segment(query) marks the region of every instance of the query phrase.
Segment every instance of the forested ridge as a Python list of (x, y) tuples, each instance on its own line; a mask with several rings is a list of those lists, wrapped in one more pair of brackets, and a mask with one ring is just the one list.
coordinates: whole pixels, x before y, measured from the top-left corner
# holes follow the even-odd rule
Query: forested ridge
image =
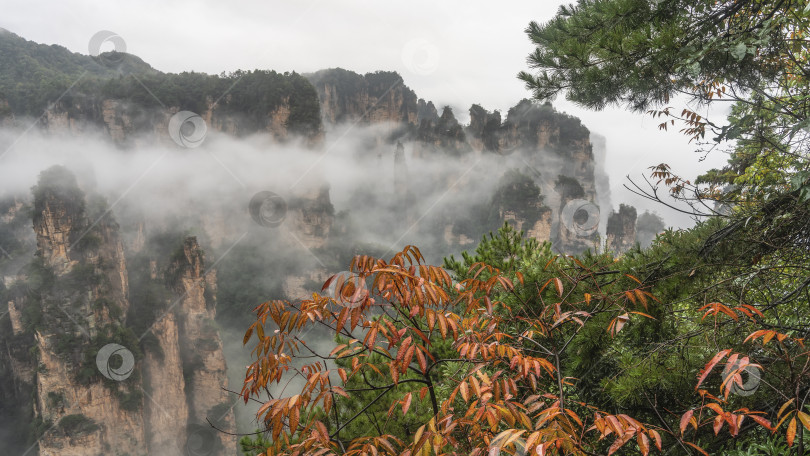
[(267, 116), (283, 104), (289, 104), (291, 113), (286, 125), (291, 133), (310, 134), (319, 131), (321, 127), (317, 96), (313, 87), (303, 76), (295, 73), (280, 73), (270, 70), (235, 71), (218, 75), (190, 72), (176, 74), (159, 72), (135, 55), (114, 51), (91, 56), (71, 52), (62, 46), (38, 44), (4, 30), (0, 34), (0, 61), (14, 63), (0, 67), (0, 115), (39, 116), (47, 109), (63, 110), (74, 116), (82, 115), (100, 121), (101, 101), (116, 100), (130, 103), (141, 110), (172, 108), (203, 113), (216, 104), (224, 114), (244, 114), (250, 126), (247, 130), (257, 131), (266, 121)]

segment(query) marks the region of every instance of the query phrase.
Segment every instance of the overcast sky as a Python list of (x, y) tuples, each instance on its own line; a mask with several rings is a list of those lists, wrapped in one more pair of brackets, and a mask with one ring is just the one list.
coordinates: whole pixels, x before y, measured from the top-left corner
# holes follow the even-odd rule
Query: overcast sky
[[(361, 73), (378, 70), (397, 70), (418, 96), (434, 102), (439, 107), (450, 104), (462, 122), (468, 122), (467, 108), (475, 102), (490, 110), (504, 111), (529, 94), (515, 75), (526, 68), (526, 57), (533, 49), (523, 30), (532, 19), (542, 23), (552, 18), (560, 4), (554, 1), (468, 2), (440, 0), (399, 2), (330, 0), (270, 1), (253, 0), (211, 1), (148, 0), (133, 2), (104, 2), (84, 0), (4, 0), (0, 26), (35, 42), (62, 45), (73, 51), (87, 54), (89, 39), (100, 30), (114, 31), (126, 42), (127, 52), (137, 55), (157, 69), (166, 72), (199, 71), (209, 73), (256, 68), (283, 71), (309, 72), (338, 66)], [(665, 161), (689, 178), (726, 161), (719, 153), (701, 163), (684, 137), (675, 132), (659, 132), (652, 118), (615, 109), (598, 112), (583, 110), (559, 98), (555, 103), (558, 109), (580, 117), (588, 128), (607, 137), (608, 160), (606, 169), (611, 177), (613, 206), (624, 200), (640, 205), (622, 186), (625, 174), (638, 178), (648, 167)], [(668, 214), (662, 207), (657, 212)]]

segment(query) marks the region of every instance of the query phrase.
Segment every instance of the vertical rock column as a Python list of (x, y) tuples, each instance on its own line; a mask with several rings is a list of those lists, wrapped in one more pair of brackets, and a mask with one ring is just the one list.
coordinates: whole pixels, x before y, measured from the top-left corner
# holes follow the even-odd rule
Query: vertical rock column
[(222, 349), (222, 344), (215, 321), (215, 302), (211, 291), (215, 284), (215, 274), (205, 272), (203, 252), (194, 236), (185, 239), (182, 249), (176, 253), (167, 272), (167, 281), (174, 286), (175, 292), (179, 294), (178, 311), (180, 347), (182, 351), (183, 367), (189, 411), (187, 447), (191, 448), (202, 445), (211, 445), (212, 454), (231, 454), (236, 445), (236, 438), (209, 428), (208, 420), (221, 429), (233, 432), (235, 428), (233, 414), (230, 408), (236, 398), (225, 390), (228, 386), (225, 360)]

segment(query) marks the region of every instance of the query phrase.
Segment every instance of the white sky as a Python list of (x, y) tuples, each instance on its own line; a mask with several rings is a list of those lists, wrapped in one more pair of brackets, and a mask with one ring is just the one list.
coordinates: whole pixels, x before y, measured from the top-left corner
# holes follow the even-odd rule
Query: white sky
[[(337, 66), (361, 73), (378, 70), (396, 70), (419, 97), (432, 101), (439, 107), (449, 104), (462, 122), (468, 122), (467, 110), (472, 103), (504, 111), (529, 94), (515, 75), (526, 68), (526, 57), (533, 49), (523, 30), (532, 19), (542, 23), (552, 17), (560, 4), (555, 1), (467, 2), (445, 0), (396, 2), (362, 0), (304, 0), (292, 2), (244, 0), (220, 1), (198, 1), (146, 0), (134, 2), (103, 2), (84, 0), (3, 0), (0, 26), (29, 40), (49, 44), (58, 44), (87, 55), (89, 38), (101, 30), (111, 30), (123, 38), (129, 51), (163, 72), (199, 71), (213, 74), (240, 69), (270, 69), (278, 71), (308, 72)], [(659, 132), (652, 117), (611, 109), (599, 112), (583, 110), (561, 99), (554, 101), (558, 109), (580, 117), (588, 128), (607, 137), (608, 156), (606, 169), (611, 177), (613, 206), (623, 201), (643, 206), (622, 187), (626, 174), (638, 179), (648, 167), (665, 161), (688, 179), (726, 161), (719, 152), (700, 164), (686, 138), (676, 132)], [(655, 206), (657, 213), (670, 215), (663, 207)]]

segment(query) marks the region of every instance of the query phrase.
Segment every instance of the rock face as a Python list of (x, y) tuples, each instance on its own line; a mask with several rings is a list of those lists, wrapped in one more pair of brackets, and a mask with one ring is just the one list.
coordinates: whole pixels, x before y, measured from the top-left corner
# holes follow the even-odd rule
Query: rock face
[[(41, 455), (176, 455), (205, 442), (206, 454), (217, 455), (234, 454), (236, 440), (212, 429), (206, 422), (207, 417), (221, 429), (235, 430), (230, 406), (222, 345), (214, 320), (216, 279), (214, 272), (205, 270), (203, 254), (195, 238), (188, 238), (170, 259), (165, 259), (162, 275), (154, 263), (145, 264), (158, 293), (145, 309), (144, 284), (140, 282), (136, 307), (131, 306), (127, 263), (116, 223), (100, 203), (84, 197), (71, 174), (63, 168), (55, 167), (43, 172), (35, 189), (33, 227), (37, 240), (37, 258), (4, 294), (11, 315), (10, 331), (0, 334), (0, 397), (11, 415), (28, 422)], [(4, 438), (7, 449), (24, 447), (19, 435)]]
[(363, 75), (337, 68), (335, 69), (323, 70), (307, 76), (309, 80), (316, 88), (320, 102), (322, 117), (326, 123), (333, 124), (348, 122), (361, 124), (392, 123), (416, 124), (418, 117), (418, 101), (414, 92), (406, 86), (400, 75), (394, 72), (386, 72), (380, 71)]
[(285, 223), (292, 228), (289, 236), (294, 237), (290, 241), (291, 245), (300, 244), (309, 249), (322, 247), (327, 242), (334, 220), (334, 208), (329, 197), (329, 187), (325, 185), (318, 185), (299, 192), (290, 200)]
[(623, 204), (621, 204), (618, 212), (612, 212), (608, 220), (606, 234), (607, 249), (619, 254), (628, 250), (633, 247), (636, 241), (636, 225), (637, 213), (634, 207)]
[[(320, 71), (307, 76), (318, 92), (324, 125), (346, 122), (364, 124), (385, 122), (396, 124), (388, 129), (388, 136), (379, 135), (366, 152), (367, 156), (387, 157), (394, 151), (394, 169), (402, 169), (406, 154), (415, 159), (479, 157), (484, 154), (496, 154), (522, 167), (528, 164), (532, 169), (528, 172), (543, 194), (543, 202), (523, 207), (489, 207), (488, 213), (498, 213), (498, 220), (472, 221), (469, 214), (447, 214), (438, 224), (443, 232), (442, 238), (450, 248), (466, 246), (483, 232), (469, 227), (484, 224), (484, 232), (495, 229), (505, 221), (517, 225), (529, 235), (541, 241), (551, 241), (561, 252), (577, 253), (598, 247), (599, 203), (609, 204), (609, 200), (597, 197), (597, 187), (607, 189), (607, 176), (597, 168), (589, 131), (577, 118), (556, 111), (551, 105), (522, 100), (503, 116), (500, 112), (490, 112), (477, 104), (470, 108), (470, 123), (467, 127), (460, 124), (449, 107), (444, 107), (440, 114), (432, 102), (419, 99), (403, 85), (398, 75), (381, 72), (363, 75), (340, 69)], [(590, 204), (585, 221), (560, 220), (569, 204), (579, 205)], [(400, 172), (393, 174), (394, 195), (399, 195), (405, 187)], [(403, 154), (394, 144), (401, 141), (409, 153)], [(397, 208), (399, 214), (410, 214), (407, 208)], [(371, 90), (375, 83), (378, 91)]]
[[(179, 296), (174, 302), (177, 306), (176, 315), (179, 321), (178, 341), (182, 356), (183, 376), (186, 388), (185, 397), (188, 401), (187, 436), (184, 448), (191, 449), (202, 441), (217, 451), (210, 454), (230, 454), (236, 445), (236, 437), (215, 432), (206, 424), (206, 418), (223, 430), (235, 429), (231, 408), (234, 402), (233, 398), (229, 399), (225, 360), (222, 350), (222, 342), (215, 322), (216, 310), (215, 294), (216, 274), (212, 271), (206, 272), (202, 250), (194, 237), (186, 238), (181, 250), (175, 254), (166, 273), (166, 280)], [(167, 330), (172, 329), (169, 323)]]
[[(156, 141), (168, 145), (173, 144), (168, 129), (169, 122), (172, 116), (181, 110), (178, 106), (146, 109), (129, 101), (117, 99), (102, 99), (95, 106), (85, 99), (83, 103), (67, 106), (63, 103), (55, 105), (47, 110), (45, 116), (47, 128), (50, 132), (68, 132), (75, 135), (99, 127), (104, 130), (115, 144), (125, 147), (138, 147), (150, 145)], [(277, 140), (282, 141), (289, 138), (288, 123), (291, 114), (290, 97), (284, 97), (279, 105), (275, 108), (259, 123), (214, 103), (214, 100), (208, 100), (207, 109), (197, 114), (205, 120), (207, 129), (238, 136), (260, 132), (268, 133)], [(313, 140), (318, 137), (319, 132), (315, 131), (309, 138)]]
[(434, 154), (448, 154), (452, 156), (459, 156), (472, 151), (471, 145), (467, 143), (467, 139), (463, 127), (456, 119), (451, 108), (446, 106), (443, 110), (441, 116), (436, 117), (435, 108), (432, 113), (421, 118), (416, 133), (417, 140), (414, 144), (414, 156), (421, 157), (429, 157)]
[[(129, 309), (127, 275), (122, 245), (117, 235), (117, 226), (108, 214), (103, 214), (91, 223), (85, 207), (85, 201), (71, 174), (63, 168), (55, 167), (42, 173), (40, 183), (35, 187), (34, 222), (42, 273), (51, 276), (50, 284), (44, 284), (37, 299), (26, 300), (22, 307), (36, 306), (42, 320), (32, 328), (37, 349), (34, 409), (43, 422), (52, 424), (39, 441), (40, 455), (141, 454), (147, 449), (143, 416), (138, 409), (141, 404), (143, 386), (142, 377), (128, 375), (126, 355), (121, 355), (126, 378), (116, 378), (130, 381), (104, 381), (110, 374), (95, 367), (95, 356), (104, 345), (124, 342), (126, 313)], [(101, 360), (104, 367), (109, 367), (110, 357)]]

